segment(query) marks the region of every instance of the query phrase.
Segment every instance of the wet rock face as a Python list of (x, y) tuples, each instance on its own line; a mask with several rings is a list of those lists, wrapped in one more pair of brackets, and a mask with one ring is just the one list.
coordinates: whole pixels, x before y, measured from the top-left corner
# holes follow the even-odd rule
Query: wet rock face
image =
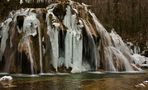
[(106, 30), (100, 23), (94, 14), (87, 8), (88, 6), (84, 4), (80, 4), (76, 2), (70, 1), (63, 1), (65, 2), (52, 3), (48, 7), (44, 8), (29, 8), (21, 9), (11, 12), (9, 16), (1, 25), (1, 41), (0, 46), (1, 44), (0, 53), (0, 63), (4, 65), (0, 67), (1, 71), (13, 73), (26, 73), (33, 74), (37, 73), (58, 72), (71, 72), (73, 73), (93, 70), (94, 71), (102, 69), (102, 70), (113, 71), (122, 71), (124, 70), (129, 71), (133, 70), (131, 64), (133, 59), (127, 47), (124, 43), (119, 35), (114, 31), (109, 34)]

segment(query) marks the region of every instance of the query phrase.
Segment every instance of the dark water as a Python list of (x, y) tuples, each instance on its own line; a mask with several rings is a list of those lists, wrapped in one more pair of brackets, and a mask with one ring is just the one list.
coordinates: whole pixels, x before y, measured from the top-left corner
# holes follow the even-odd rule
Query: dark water
[(137, 88), (134, 86), (146, 80), (148, 80), (148, 73), (80, 73), (82, 74), (77, 74), (55, 75), (44, 75), (42, 76), (40, 75), (32, 77), (27, 75), (12, 75), (14, 80), (11, 87), (7, 88), (0, 85), (0, 90), (148, 90), (148, 86), (147, 86), (143, 88)]

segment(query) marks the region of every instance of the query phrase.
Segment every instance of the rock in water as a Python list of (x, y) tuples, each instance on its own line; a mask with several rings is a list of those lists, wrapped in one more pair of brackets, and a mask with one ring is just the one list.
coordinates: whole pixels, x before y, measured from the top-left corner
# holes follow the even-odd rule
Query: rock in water
[(141, 83), (139, 84), (134, 86), (138, 88), (142, 88), (146, 87), (143, 83)]
[(4, 76), (0, 78), (0, 83), (5, 87), (11, 87), (13, 80), (14, 79), (10, 76)]

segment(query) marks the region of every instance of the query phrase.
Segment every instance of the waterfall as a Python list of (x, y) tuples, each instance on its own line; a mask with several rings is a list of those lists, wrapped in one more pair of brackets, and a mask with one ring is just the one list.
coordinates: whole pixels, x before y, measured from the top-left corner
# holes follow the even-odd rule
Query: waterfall
[[(122, 60), (124, 64), (126, 71), (133, 71), (132, 67), (129, 62), (128, 59), (133, 60), (132, 55), (131, 57), (130, 52), (128, 48), (122, 40), (120, 36), (119, 36), (112, 30), (111, 34), (108, 34), (104, 27), (99, 23), (95, 15), (91, 12), (89, 12), (93, 19), (95, 23), (96, 27), (98, 31), (101, 35), (102, 45), (104, 47), (103, 51), (104, 49), (105, 60), (108, 62), (107, 67), (109, 67), (109, 70), (114, 71), (116, 71), (116, 69), (114, 65), (114, 60), (118, 59), (116, 60)], [(116, 59), (113, 59), (113, 54), (116, 58)], [(112, 43), (111, 41), (112, 39)]]
[(72, 71), (71, 72), (73, 73), (78, 72), (82, 72), (82, 39), (83, 39), (82, 35), (81, 30), (77, 25), (76, 15), (72, 15), (72, 28), (73, 32), (72, 30), (73, 35), (73, 39), (72, 44), (73, 44), (72, 47), (73, 45), (72, 54), (73, 54), (72, 57), (73, 62)]
[(42, 47), (41, 34), (40, 26), (40, 22), (38, 20), (38, 25), (37, 30), (38, 28), (38, 33), (39, 45), (39, 49), (40, 61), (40, 73), (43, 73), (43, 66), (42, 61), (43, 63), (42, 57), (43, 59), (42, 54)]
[[(57, 72), (58, 70), (58, 66), (59, 52), (58, 36), (59, 32), (58, 29), (58, 26), (59, 28), (58, 23), (52, 22), (52, 20), (56, 20), (56, 18), (52, 12), (51, 13), (52, 9), (51, 11), (49, 9), (47, 16), (46, 15), (47, 26), (48, 24), (47, 31), (48, 29), (47, 34), (49, 35), (52, 49), (52, 60), (53, 58), (52, 62), (53, 66), (56, 70)], [(49, 16), (50, 15), (53, 17), (49, 18)], [(52, 27), (53, 24), (54, 27)]]
[(4, 53), (6, 46), (6, 42), (9, 36), (8, 37), (8, 32), (10, 28), (10, 26), (9, 26), (12, 20), (12, 18), (8, 18), (3, 24), (2, 27), (1, 36), (2, 36), (0, 48), (0, 62), (2, 59), (2, 57)]
[(111, 49), (112, 45), (110, 35), (109, 34), (105, 29), (100, 23), (97, 18), (94, 14), (95, 13), (93, 13), (89, 11), (89, 12), (92, 17), (97, 29), (98, 33), (100, 34), (102, 47), (101, 51), (104, 52), (103, 55), (106, 62), (106, 66), (105, 66), (107, 70), (116, 71), (116, 69), (113, 63), (113, 58), (111, 57), (113, 57)]
[[(46, 8), (39, 8), (35, 9), (31, 8), (22, 9), (10, 12), (8, 19), (6, 19), (2, 24), (1, 22), (0, 31), (1, 40), (0, 45), (0, 60), (6, 62), (6, 68), (9, 63), (9, 67), (13, 66), (12, 70), (9, 68), (10, 72), (14, 71), (19, 72), (18, 67), (13, 63), (13, 59), (16, 62), (22, 53), (23, 53), (22, 57), (25, 63), (22, 67), (23, 69), (26, 64), (30, 63), (31, 74), (39, 73), (58, 72), (63, 72), (80, 73), (86, 71), (129, 71), (138, 70), (136, 71), (142, 70), (138, 67), (148, 61), (143, 57), (136, 55), (132, 55), (131, 52), (120, 36), (113, 30), (109, 33), (98, 20), (94, 13), (93, 13), (88, 9), (89, 5), (84, 4), (80, 4), (73, 1), (69, 0), (65, 2), (58, 2), (51, 4)], [(33, 1), (31, 0), (20, 0), (20, 3), (26, 2), (28, 3)], [(13, 58), (12, 62), (11, 64), (8, 55), (10, 52), (12, 58)], [(133, 52), (139, 52), (139, 48), (137, 46)], [(38, 0), (35, 2), (42, 2), (42, 0)], [(22, 71), (27, 73), (30, 71)], [(48, 0), (44, 0), (45, 2)]]
[(51, 31), (50, 35), (53, 34), (53, 35), (52, 39), (50, 36), (51, 40), (50, 38), (51, 41), (53, 54), (53, 65), (57, 72), (58, 65), (59, 53), (58, 39), (58, 33), (59, 33), (57, 29), (56, 28), (51, 30), (54, 30), (52, 31)]
[(34, 74), (34, 61), (32, 55), (30, 43), (28, 37), (26, 41), (25, 41), (27, 44), (29, 56), (31, 67), (30, 65), (31, 69), (31, 74)]
[(72, 59), (72, 42), (73, 40), (72, 33), (69, 31), (68, 30), (65, 38), (65, 64), (66, 68), (68, 68), (73, 65), (71, 65)]
[[(38, 34), (39, 48), (39, 55), (40, 69), (40, 73), (43, 73), (43, 69), (42, 60), (43, 62), (42, 57), (43, 59), (42, 54), (42, 47), (41, 36), (40, 21), (36, 18), (36, 14), (32, 13), (30, 13), (30, 15), (24, 19), (23, 30), (24, 33), (25, 31), (25, 37), (27, 37), (31, 35), (31, 36), (35, 37), (37, 33), (38, 30)], [(34, 73), (33, 68), (33, 60), (32, 62), (33, 58), (32, 59), (31, 55), (32, 57), (31, 52), (30, 44), (29, 46), (28, 44), (30, 43), (26, 44), (28, 45), (29, 53), (29, 54), (31, 61), (31, 69), (32, 73)]]
[(23, 31), (25, 34), (24, 38), (25, 37), (27, 37), (31, 35), (31, 36), (35, 37), (37, 34), (38, 31), (38, 35), (39, 49), (39, 55), (40, 69), (40, 73), (43, 73), (43, 63), (42, 65), (43, 60), (41, 59), (43, 59), (42, 52), (42, 44), (41, 37), (42, 39), (41, 34), (41, 32), (40, 21), (37, 19), (36, 14), (31, 12), (31, 10), (30, 8), (29, 15), (30, 16), (25, 17), (23, 27)]
[(77, 17), (76, 14), (74, 14), (72, 15), (70, 6), (67, 6), (66, 10), (67, 10), (66, 14), (64, 18), (64, 25), (68, 28), (65, 40), (65, 64), (66, 68), (72, 67), (72, 71), (71, 72), (73, 73), (78, 72), (82, 72), (84, 69), (82, 65), (82, 47), (83, 49), (82, 45), (83, 46), (82, 42), (83, 38), (82, 36), (82, 32), (81, 28), (77, 25), (77, 22), (79, 22), (76, 17)]
[(113, 54), (111, 50), (111, 47), (104, 47), (104, 50), (105, 58), (104, 58), (106, 62), (106, 67), (107, 71), (117, 71), (113, 63)]
[(119, 60), (124, 63), (125, 70), (128, 71), (134, 71), (132, 67), (125, 56), (117, 49), (113, 47), (111, 48), (113, 53), (115, 57), (113, 57), (117, 59), (115, 60)]
[[(91, 57), (89, 61), (91, 61), (91, 65), (90, 65), (91, 68), (93, 66), (93, 68), (92, 69), (94, 69), (97, 70), (97, 67), (99, 67), (99, 63), (100, 61), (99, 60), (100, 58), (97, 58), (97, 48), (95, 44), (95, 41), (94, 41), (93, 37), (90, 31), (90, 29), (89, 26), (87, 25), (87, 22), (85, 20), (83, 20), (84, 26), (85, 26), (86, 30), (87, 33), (86, 33), (89, 38), (88, 38), (88, 40), (90, 42), (90, 44), (89, 43), (87, 43), (88, 44), (88, 46), (91, 46), (93, 49), (92, 49), (92, 52), (89, 52), (89, 54), (92, 54), (91, 56), (93, 56), (92, 58)], [(88, 49), (88, 47), (86, 47), (86, 49)], [(101, 57), (98, 55), (98, 57)], [(85, 47), (84, 47), (85, 48)], [(86, 52), (85, 52), (86, 53)], [(98, 53), (99, 53), (99, 52)], [(92, 64), (93, 63), (93, 64)]]
[(65, 64), (66, 68), (68, 68), (72, 66), (73, 52), (73, 36), (71, 24), (72, 23), (71, 19), (72, 17), (71, 10), (70, 6), (67, 6), (66, 10), (66, 14), (64, 18), (64, 22), (63, 20), (65, 26), (68, 28), (65, 39)]
[(134, 59), (130, 53), (130, 51), (128, 47), (126, 45), (118, 34), (113, 30), (112, 30), (110, 34), (111, 37), (116, 50), (117, 50), (120, 55), (121, 56), (117, 56), (121, 58), (120, 61), (121, 59), (124, 63), (126, 70), (127, 71), (133, 71), (133, 68), (132, 68), (128, 59), (130, 59), (132, 62)]

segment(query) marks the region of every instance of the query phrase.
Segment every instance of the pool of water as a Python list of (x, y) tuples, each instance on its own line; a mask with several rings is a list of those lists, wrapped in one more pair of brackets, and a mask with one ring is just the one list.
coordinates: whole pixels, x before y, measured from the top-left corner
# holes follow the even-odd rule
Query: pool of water
[[(88, 73), (74, 74), (62, 73), (58, 73), (54, 74), (52, 73), (36, 75), (15, 74), (11, 74), (14, 80), (13, 79), (12, 87), (2, 87), (4, 86), (0, 85), (0, 90), (148, 90), (148, 86), (142, 88), (138, 88), (134, 86), (146, 80), (148, 80), (148, 73), (146, 72), (119, 72), (121, 73), (113, 72), (90, 72)], [(10, 75), (8, 74), (4, 73), (0, 75), (0, 77), (4, 75)]]

